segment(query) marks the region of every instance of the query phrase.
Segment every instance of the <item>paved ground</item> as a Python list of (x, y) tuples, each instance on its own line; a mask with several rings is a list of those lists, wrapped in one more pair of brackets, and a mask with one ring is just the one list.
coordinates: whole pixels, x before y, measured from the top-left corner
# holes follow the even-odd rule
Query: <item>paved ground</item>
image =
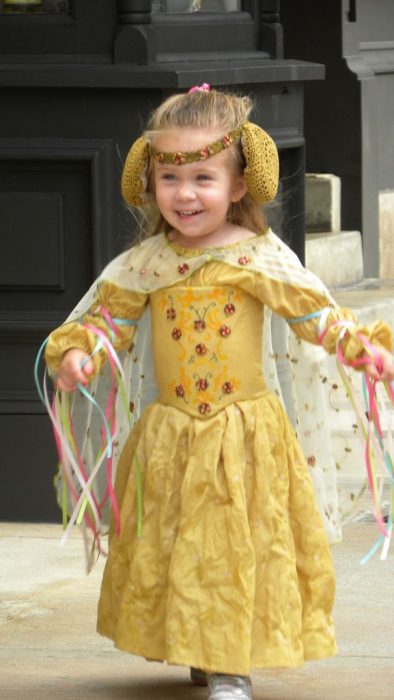
[[(63, 550), (59, 546), (60, 529), (56, 526), (0, 524), (0, 700), (204, 700), (207, 691), (190, 686), (186, 669), (147, 662), (115, 650), (110, 642), (95, 633), (95, 610), (102, 567), (100, 562), (89, 578), (84, 573), (81, 542), (77, 533)], [(296, 671), (276, 670), (253, 673), (254, 700), (394, 700), (394, 657), (393, 612), (394, 546), (388, 561), (374, 560), (364, 567), (358, 561), (375, 539), (375, 527), (370, 523), (350, 525), (346, 530), (344, 544), (334, 547), (338, 578), (338, 594), (335, 614), (340, 652), (336, 658), (325, 662), (311, 663)]]

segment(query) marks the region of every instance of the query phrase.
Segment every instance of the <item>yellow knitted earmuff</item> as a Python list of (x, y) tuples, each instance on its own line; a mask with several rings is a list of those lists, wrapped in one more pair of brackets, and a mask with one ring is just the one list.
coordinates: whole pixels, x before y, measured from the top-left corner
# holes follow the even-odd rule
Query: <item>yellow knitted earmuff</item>
[(267, 203), (275, 198), (278, 189), (279, 169), (279, 161), (277, 148), (272, 138), (260, 127), (247, 121), (242, 127), (241, 144), (246, 163), (246, 167), (244, 173), (250, 194), (255, 201), (262, 204)]
[(133, 206), (144, 206), (147, 202), (147, 176), (150, 158), (153, 157), (160, 162), (169, 162), (178, 166), (212, 157), (226, 148), (230, 147), (239, 136), (246, 163), (244, 173), (250, 194), (257, 203), (267, 203), (275, 198), (278, 186), (279, 170), (278, 152), (275, 144), (271, 137), (260, 127), (247, 121), (241, 128), (227, 134), (217, 141), (194, 152), (176, 153), (158, 153), (144, 137), (140, 137), (132, 146), (126, 160), (122, 177), (122, 193), (126, 202)]
[(147, 175), (150, 156), (150, 144), (144, 137), (140, 137), (133, 144), (127, 156), (123, 171), (121, 185), (122, 193), (125, 200), (129, 205), (136, 206), (144, 206), (146, 203), (147, 179)]

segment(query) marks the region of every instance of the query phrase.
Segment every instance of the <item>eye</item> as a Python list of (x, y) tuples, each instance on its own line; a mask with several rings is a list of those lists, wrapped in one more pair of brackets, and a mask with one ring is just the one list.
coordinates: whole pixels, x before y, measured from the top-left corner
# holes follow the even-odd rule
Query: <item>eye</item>
[(177, 178), (176, 177), (174, 174), (170, 173), (163, 173), (160, 175), (160, 179), (166, 181), (173, 181)]
[(204, 173), (200, 173), (197, 177), (196, 179), (199, 181), (209, 181), (212, 179), (209, 175)]

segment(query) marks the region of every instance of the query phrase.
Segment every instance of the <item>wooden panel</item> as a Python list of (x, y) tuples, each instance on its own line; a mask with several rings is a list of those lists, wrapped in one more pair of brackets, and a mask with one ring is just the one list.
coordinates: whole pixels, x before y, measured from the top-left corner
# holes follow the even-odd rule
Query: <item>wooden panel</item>
[(27, 161), (0, 160), (0, 204), (5, 203), (4, 210), (0, 209), (0, 227), (2, 243), (2, 261), (0, 265), (0, 282), (3, 300), (2, 309), (9, 309), (19, 313), (25, 312), (27, 325), (29, 315), (35, 316), (47, 310), (58, 311), (60, 317), (65, 316), (79, 298), (81, 287), (89, 285), (92, 275), (92, 242), (90, 202), (91, 190), (91, 170), (87, 162), (68, 163), (61, 160), (51, 162), (38, 158)]
[(70, 14), (0, 14), (0, 52), (6, 60), (25, 63), (25, 72), (31, 74), (34, 70), (34, 64), (38, 60), (51, 62), (53, 69), (54, 59), (52, 55), (56, 55), (57, 75), (61, 69), (61, 65), (71, 59), (74, 64), (82, 61), (84, 57), (91, 63), (111, 62), (112, 45), (117, 21), (117, 3), (112, 0), (73, 0), (70, 7)]
[(1, 469), (3, 486), (0, 490), (0, 520), (37, 522), (44, 521), (60, 521), (60, 512), (57, 506), (53, 482), (57, 467), (57, 458), (50, 423), (45, 415), (2, 415), (0, 423), (0, 438), (3, 454), (7, 455), (7, 460), (2, 462)]
[(56, 193), (34, 192), (0, 192), (0, 228), (2, 241), (2, 255), (0, 259), (0, 287), (21, 288), (26, 290), (36, 288), (51, 288), (60, 290), (64, 288), (63, 222), (62, 194)]
[[(15, 318), (15, 324), (19, 324), (18, 328), (11, 329), (9, 324), (4, 321), (4, 314), (0, 314), (0, 415), (5, 414), (44, 414), (45, 410), (37, 393), (34, 380), (34, 366), (35, 358), (40, 347), (49, 330), (60, 323), (59, 318), (44, 315), (40, 320), (36, 319), (36, 328), (33, 327), (33, 320), (31, 316), (27, 319), (20, 315)], [(44, 366), (42, 365), (39, 373), (42, 378)]]

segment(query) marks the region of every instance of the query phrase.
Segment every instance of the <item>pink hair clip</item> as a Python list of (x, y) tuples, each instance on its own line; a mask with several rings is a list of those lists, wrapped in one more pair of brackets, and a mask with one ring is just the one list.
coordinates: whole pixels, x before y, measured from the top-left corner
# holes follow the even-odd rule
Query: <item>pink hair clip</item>
[(204, 82), (201, 86), (193, 86), (193, 87), (189, 89), (188, 93), (200, 92), (204, 92), (204, 91), (208, 92), (212, 89), (211, 88), (209, 84)]

